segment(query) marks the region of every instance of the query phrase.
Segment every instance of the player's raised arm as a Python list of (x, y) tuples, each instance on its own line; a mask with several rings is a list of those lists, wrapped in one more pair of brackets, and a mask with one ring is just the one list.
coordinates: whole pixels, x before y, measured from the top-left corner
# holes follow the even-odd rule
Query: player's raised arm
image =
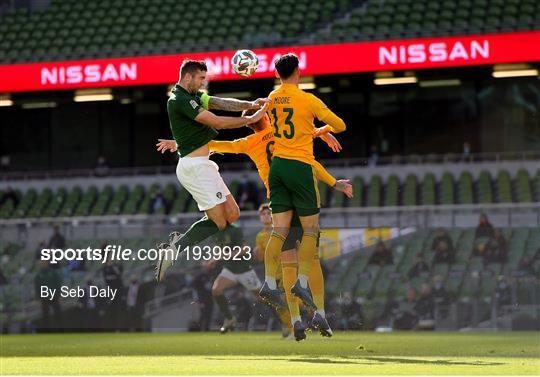
[(223, 153), (230, 153), (237, 154), (246, 153), (247, 140), (246, 138), (237, 139), (232, 141), (210, 141), (208, 145), (210, 149), (210, 151), (214, 152)]
[(317, 179), (323, 182), (336, 190), (341, 192), (345, 194), (349, 198), (353, 198), (353, 188), (349, 181), (350, 180), (336, 180), (319, 162), (315, 161), (312, 165), (315, 171), (315, 176), (316, 174)]
[(200, 113), (195, 117), (195, 121), (211, 127), (217, 129), (228, 129), (239, 128), (248, 124), (254, 123), (260, 120), (264, 115), (267, 109), (268, 105), (267, 102), (265, 105), (252, 115), (236, 117), (218, 116), (214, 114), (209, 111), (201, 109)]
[(313, 112), (316, 118), (325, 123), (331, 128), (331, 132), (336, 133), (342, 132), (346, 130), (346, 125), (344, 121), (333, 112), (318, 98), (312, 95), (312, 100)]
[(223, 98), (211, 96), (208, 96), (208, 109), (221, 110), (236, 112), (237, 111), (242, 111), (252, 109), (260, 109), (266, 103), (270, 100), (266, 98), (260, 98), (254, 101), (247, 101), (230, 98)]
[[(316, 128), (314, 133), (313, 136), (315, 138), (317, 137), (324, 141), (332, 150), (333, 152), (337, 153), (341, 151), (342, 147), (337, 138), (330, 133), (330, 126), (326, 125), (326, 126), (320, 128)], [(327, 128), (327, 130), (326, 131), (323, 129)]]

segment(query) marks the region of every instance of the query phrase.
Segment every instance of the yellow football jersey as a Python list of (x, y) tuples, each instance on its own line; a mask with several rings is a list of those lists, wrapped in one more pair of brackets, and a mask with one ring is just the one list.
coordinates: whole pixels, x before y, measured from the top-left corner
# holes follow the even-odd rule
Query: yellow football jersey
[[(244, 138), (238, 139), (231, 141), (212, 141), (208, 144), (211, 151), (224, 153), (245, 154), (255, 163), (260, 177), (264, 184), (267, 192), (267, 199), (270, 195), (268, 180), (270, 164), (274, 148), (274, 133), (271, 127), (267, 127)], [(335, 178), (327, 172), (325, 168), (319, 163), (313, 159), (310, 163), (314, 168), (317, 179), (318, 179), (330, 186), (334, 186), (336, 182)]]
[(328, 124), (334, 133), (345, 131), (345, 123), (338, 117), (317, 97), (300, 89), (296, 85), (285, 83), (268, 95), (271, 100), (268, 111), (274, 130), (274, 156), (301, 161), (312, 165), (314, 161), (313, 148), (314, 119), (318, 119)]
[(269, 240), (271, 232), (271, 228), (270, 230), (263, 229), (257, 234), (255, 242), (258, 252), (256, 256), (256, 260), (261, 262), (265, 260), (264, 259), (265, 250)]

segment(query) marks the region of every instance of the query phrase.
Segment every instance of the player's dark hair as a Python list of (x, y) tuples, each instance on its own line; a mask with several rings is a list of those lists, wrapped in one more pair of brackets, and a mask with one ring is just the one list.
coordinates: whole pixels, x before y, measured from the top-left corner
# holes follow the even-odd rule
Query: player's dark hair
[(187, 73), (192, 74), (193, 74), (200, 70), (201, 71), (208, 71), (207, 66), (204, 60), (193, 60), (187, 59), (182, 62), (182, 64), (180, 70), (180, 78), (183, 78)]
[(292, 53), (288, 53), (280, 57), (276, 60), (274, 64), (280, 78), (283, 79), (288, 79), (292, 75), (299, 65), (299, 61), (296, 55)]
[(262, 204), (261, 204), (258, 210), (260, 212), (264, 211), (265, 210), (269, 210), (269, 211), (271, 210), (269, 204), (265, 203), (264, 203)]
[[(264, 124), (263, 121), (264, 115), (260, 120), (254, 123), (246, 125), (250, 128), (257, 132), (263, 129), (264, 128)], [(254, 113), (258, 110), (254, 109), (243, 110), (242, 116), (249, 116), (254, 114)]]

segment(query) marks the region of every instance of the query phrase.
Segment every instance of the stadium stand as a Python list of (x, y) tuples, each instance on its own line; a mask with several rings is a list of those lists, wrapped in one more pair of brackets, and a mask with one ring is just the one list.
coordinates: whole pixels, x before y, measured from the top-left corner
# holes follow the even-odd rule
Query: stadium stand
[[(475, 228), (455, 228), (447, 231), (456, 249), (456, 259), (454, 263), (432, 264), (434, 253), (431, 247), (436, 234), (434, 230), (420, 230), (412, 234), (394, 239), (386, 243), (394, 258), (393, 265), (373, 265), (368, 263), (373, 248), (356, 249), (351, 252), (328, 261), (331, 267), (326, 278), (329, 309), (333, 308), (331, 302), (339, 297), (350, 295), (361, 302), (366, 321), (364, 328), (373, 328), (383, 316), (384, 308), (390, 300), (404, 301), (409, 288), (419, 293), (423, 284), (432, 285), (434, 280), (439, 279), (449, 295), (450, 302), (456, 305), (469, 305), (473, 302), (489, 307), (498, 300), (497, 292), (498, 280), (507, 279), (513, 287), (511, 305), (527, 305), (540, 301), (540, 291), (534, 276), (521, 269), (521, 261), (527, 256), (533, 259), (533, 271), (539, 271), (540, 229), (522, 227), (504, 229), (503, 233), (508, 241), (508, 259), (506, 263), (487, 263), (473, 254)], [(3, 305), (0, 311), (3, 316), (15, 312), (33, 299), (33, 293), (22, 287), (32, 286), (33, 278), (39, 267), (37, 261), (24, 251), (24, 245), (19, 243), (1, 243), (0, 256), (4, 262), (3, 273), (8, 280), (3, 290)], [(66, 264), (61, 268), (63, 280), (82, 285), (89, 279), (98, 283), (102, 282), (102, 263), (88, 262), (82, 271), (72, 271)], [(125, 261), (123, 277), (139, 276), (140, 281), (148, 281), (152, 279), (153, 270), (150, 264), (133, 261)], [(111, 239), (106, 243), (134, 250), (152, 247), (159, 239), (148, 237), (132, 239)], [(408, 273), (418, 255), (422, 256), (429, 266), (429, 270), (411, 278)], [(103, 247), (103, 242), (95, 239), (68, 240), (68, 246), (74, 248)], [(181, 260), (179, 274), (194, 268), (201, 262)], [(489, 315), (489, 310), (485, 310), (480, 319)]]
[[(511, 176), (507, 170), (500, 170), (495, 177), (486, 171), (480, 171), (478, 178), (474, 181), (471, 172), (465, 171), (457, 177), (446, 171), (438, 182), (432, 173), (427, 173), (422, 177), (411, 173), (402, 181), (395, 175), (391, 175), (385, 183), (380, 175), (373, 175), (365, 185), (363, 176), (354, 176), (353, 181), (355, 196), (350, 200), (340, 195), (334, 195), (334, 191), (324, 184), (319, 185), (323, 207), (382, 207), (431, 205), (513, 203), (528, 203), (540, 201), (540, 170), (532, 177), (524, 168)], [(163, 214), (172, 214), (197, 211), (196, 204), (187, 191), (172, 183), (162, 186), (155, 182), (149, 189), (140, 184), (130, 188), (126, 185), (122, 185), (115, 189), (109, 185), (100, 190), (95, 185), (86, 188), (76, 187), (69, 189), (62, 187), (54, 191), (46, 187), (40, 193), (32, 187), (23, 193), (19, 190), (15, 191), (20, 200), (16, 208), (12, 201), (6, 201), (0, 209), (0, 219), (114, 215), (123, 214), (131, 215), (148, 213)], [(162, 194), (166, 205), (161, 206), (153, 212), (151, 208), (152, 201), (158, 193)], [(231, 192), (235, 193), (239, 183), (234, 179), (230, 185)]]
[(400, 0), (368, 0), (363, 4), (353, 9), (344, 17), (334, 21), (324, 29), (318, 31), (317, 36), (321, 39), (328, 41), (349, 41), (383, 39), (399, 39), (405, 37), (420, 37), (499, 32), (505, 32), (523, 30), (531, 30), (538, 27), (538, 13), (540, 5), (536, 0), (513, 0), (509, 1), (497, 0), (456, 0), (434, 1)]
[[(289, 44), (390, 39), (424, 36), (433, 36), (532, 30), (540, 25), (540, 4), (534, 0), (447, 0), (443, 1), (411, 0), (343, 0), (335, 1), (313, 0), (287, 0), (265, 7), (253, 6), (253, 1), (239, 3), (228, 0), (214, 1), (200, 4), (174, 1), (163, 1), (158, 4), (148, 0), (109, 0), (85, 2), (53, 0), (49, 7), (31, 12), (27, 8), (13, 9), (0, 16), (0, 32), (4, 37), (0, 43), (0, 63), (66, 60), (86, 58), (132, 56), (175, 53), (185, 51), (205, 51), (248, 47), (253, 48)], [(201, 11), (207, 15), (204, 19), (198, 16)]]
[[(0, 34), (7, 36), (0, 44), (0, 62), (41, 61), (112, 56), (130, 56), (200, 50), (230, 49), (237, 45), (259, 47), (279, 44), (281, 40), (297, 36), (309, 31), (322, 22), (328, 22), (336, 14), (348, 8), (352, 1), (342, 0), (338, 3), (321, 0), (290, 0), (266, 7), (252, 7), (253, 2), (244, 2), (241, 7), (237, 2), (223, 0), (201, 4), (172, 1), (163, 1), (158, 4), (149, 0), (104, 1), (94, 2), (62, 1), (54, 0), (49, 8), (32, 13), (25, 9), (12, 10), (6, 13), (0, 26)], [(199, 16), (202, 11), (207, 15), (203, 18)]]

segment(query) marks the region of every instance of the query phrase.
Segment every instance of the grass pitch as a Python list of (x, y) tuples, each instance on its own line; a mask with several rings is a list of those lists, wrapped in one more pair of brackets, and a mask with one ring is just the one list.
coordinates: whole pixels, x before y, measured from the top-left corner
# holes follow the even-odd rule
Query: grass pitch
[(39, 335), (1, 335), (0, 375), (67, 374), (114, 375), (177, 375), (181, 374), (200, 375), (273, 375), (277, 374), (298, 375), (377, 375), (382, 374), (411, 375), (540, 375), (540, 333), (523, 332), (515, 333), (395, 333), (382, 334), (359, 332), (337, 333), (330, 340), (311, 333), (306, 341), (298, 343), (281, 339), (278, 333), (235, 333), (223, 335), (212, 333), (158, 333), (63, 334)]

